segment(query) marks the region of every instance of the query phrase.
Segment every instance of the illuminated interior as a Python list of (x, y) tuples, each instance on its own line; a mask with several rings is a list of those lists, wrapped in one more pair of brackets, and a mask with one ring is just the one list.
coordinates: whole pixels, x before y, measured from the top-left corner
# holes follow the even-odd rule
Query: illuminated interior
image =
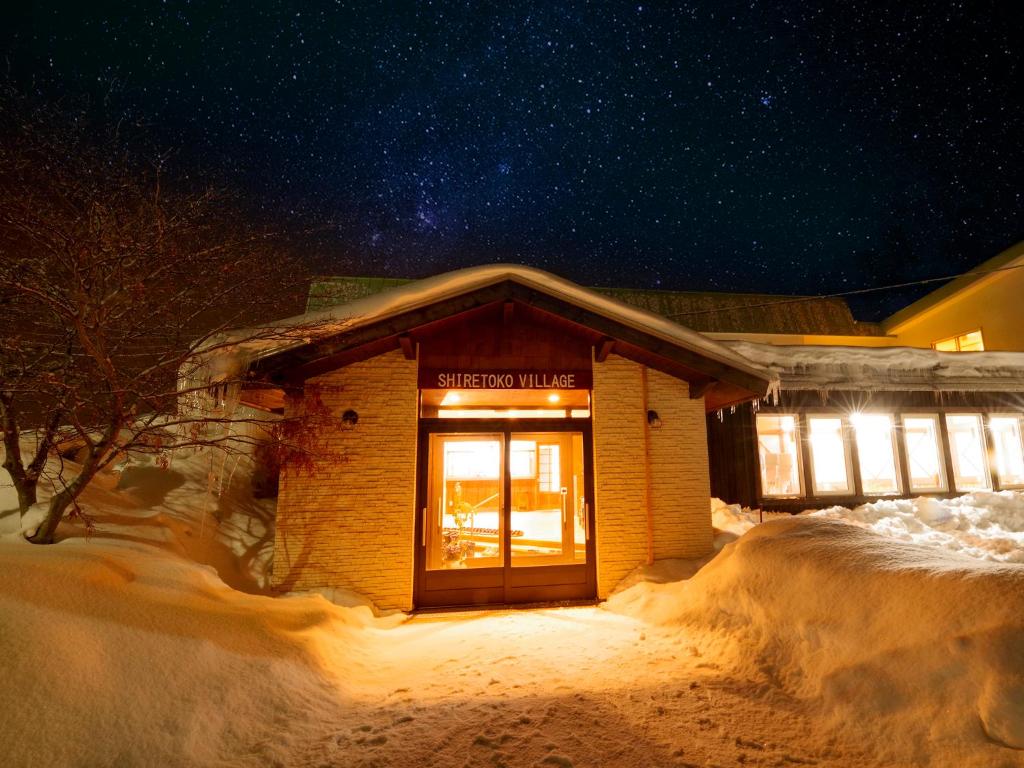
[(427, 418), (491, 418), (590, 418), (590, 395), (588, 390), (554, 390), (532, 389), (487, 390), (483, 389), (468, 390), (421, 389), (421, 416)]
[(510, 518), (512, 566), (565, 564), (585, 561), (586, 519), (583, 466), (583, 441), (581, 433), (571, 432), (556, 433), (514, 434), (511, 445), (514, 453), (517, 444), (533, 458), (530, 474), (512, 472), (512, 492)]
[(1024, 485), (1024, 442), (1022, 438), (1021, 421), (1019, 416), (991, 416), (989, 423), (993, 446), (995, 467), (1001, 487)]
[(812, 485), (816, 495), (851, 494), (853, 490), (849, 460), (843, 433), (842, 419), (837, 416), (813, 416), (808, 418), (808, 426), (811, 455)]
[(955, 486), (958, 490), (978, 490), (990, 488), (982, 419), (979, 414), (946, 414), (946, 420)]
[[(505, 539), (507, 534), (513, 567), (586, 562), (586, 513), (582, 432), (549, 432), (513, 434), (509, 444), (508, 474), (511, 487), (510, 504), (505, 505), (503, 472), (504, 436), (500, 434), (434, 434), (430, 436), (428, 497), (424, 523), (424, 539), (429, 570), (499, 567), (503, 564)], [(503, 513), (508, 506), (508, 522)]]
[(984, 351), (984, 344), (981, 330), (974, 331), (937, 341), (932, 344), (933, 348), (938, 351), (952, 351), (957, 352)]
[(853, 413), (851, 419), (857, 445), (859, 469), (864, 494), (895, 494), (901, 491), (899, 477), (893, 420), (889, 414), (881, 414)]
[(761, 471), (762, 491), (764, 496), (798, 496), (803, 494), (800, 466), (799, 436), (795, 417), (791, 415), (759, 415), (756, 420)]
[(902, 420), (906, 446), (910, 487), (911, 492), (942, 492), (947, 490), (944, 467), (939, 440), (938, 417), (934, 415), (904, 416)]

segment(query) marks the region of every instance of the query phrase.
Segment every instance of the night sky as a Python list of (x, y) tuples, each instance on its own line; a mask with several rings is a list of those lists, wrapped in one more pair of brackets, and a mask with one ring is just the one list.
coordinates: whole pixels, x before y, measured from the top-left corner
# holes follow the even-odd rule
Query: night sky
[[(548, 269), (585, 284), (679, 289), (797, 293), (834, 292), (962, 272), (1024, 237), (1024, 128), (1021, 69), (1024, 23), (1015, 3), (726, 3), (383, 3), (168, 3), (27, 3), (0, 33), (11, 77), (23, 87), (57, 95), (102, 93), (112, 79), (121, 83), (121, 98), (150, 119), (157, 142), (176, 149), (178, 170), (234, 187), (269, 221), (333, 222), (310, 255), (321, 272), (416, 277), (480, 262), (515, 261)], [(864, 320), (896, 308), (917, 292), (879, 293), (854, 305)]]

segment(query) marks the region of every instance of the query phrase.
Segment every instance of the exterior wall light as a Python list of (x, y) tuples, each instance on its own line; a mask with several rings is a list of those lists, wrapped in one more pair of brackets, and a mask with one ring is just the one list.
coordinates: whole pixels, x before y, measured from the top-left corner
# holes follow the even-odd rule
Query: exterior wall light
[(647, 411), (647, 422), (650, 427), (654, 429), (660, 428), (662, 425), (662, 421), (656, 410), (651, 409)]
[(358, 423), (359, 417), (358, 413), (355, 410), (349, 409), (342, 414), (341, 419), (344, 426), (353, 427)]

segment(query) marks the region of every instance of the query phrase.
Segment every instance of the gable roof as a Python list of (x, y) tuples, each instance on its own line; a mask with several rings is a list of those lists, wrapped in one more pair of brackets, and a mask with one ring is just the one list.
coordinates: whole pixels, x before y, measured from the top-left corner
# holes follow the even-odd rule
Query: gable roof
[(1019, 267), (1024, 269), (1024, 240), (973, 268), (966, 274), (927, 294), (917, 301), (898, 311), (882, 321), (881, 326), (885, 333), (892, 334), (922, 315), (943, 305), (969, 290), (989, 281), (1001, 279), (1011, 269)]
[[(770, 294), (678, 291), (607, 287), (591, 287), (592, 291), (663, 316), (699, 332), (866, 336), (882, 334), (879, 324), (856, 321), (844, 299)], [(408, 279), (348, 276), (320, 276), (311, 283), (307, 301), (307, 312), (345, 303), (412, 282)]]
[[(245, 359), (244, 366), (261, 378), (280, 380), (298, 372), (301, 378), (399, 347), (401, 336), (431, 323), (498, 302), (517, 301), (569, 321), (615, 344), (615, 352), (705, 386), (724, 382), (726, 391), (716, 401), (718, 407), (764, 395), (772, 379), (765, 369), (710, 338), (656, 314), (583, 287), (539, 269), (511, 264), (494, 264), (463, 269), (404, 284), (333, 307), (315, 310), (275, 324), (281, 328), (302, 328), (290, 338), (284, 333), (275, 342), (242, 343), (231, 352)], [(368, 353), (358, 359), (359, 349)]]

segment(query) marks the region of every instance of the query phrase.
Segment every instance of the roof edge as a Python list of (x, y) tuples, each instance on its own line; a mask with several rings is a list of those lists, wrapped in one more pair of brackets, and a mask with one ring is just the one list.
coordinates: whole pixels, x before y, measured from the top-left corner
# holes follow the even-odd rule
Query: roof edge
[[(927, 313), (938, 308), (980, 282), (990, 279), (997, 279), (1002, 274), (965, 274), (940, 287), (881, 321), (882, 331), (887, 335), (891, 335), (898, 329), (912, 322)], [(970, 273), (987, 272), (1011, 266), (1016, 266), (1015, 261), (1024, 266), (1024, 241), (1020, 241), (969, 270)]]

